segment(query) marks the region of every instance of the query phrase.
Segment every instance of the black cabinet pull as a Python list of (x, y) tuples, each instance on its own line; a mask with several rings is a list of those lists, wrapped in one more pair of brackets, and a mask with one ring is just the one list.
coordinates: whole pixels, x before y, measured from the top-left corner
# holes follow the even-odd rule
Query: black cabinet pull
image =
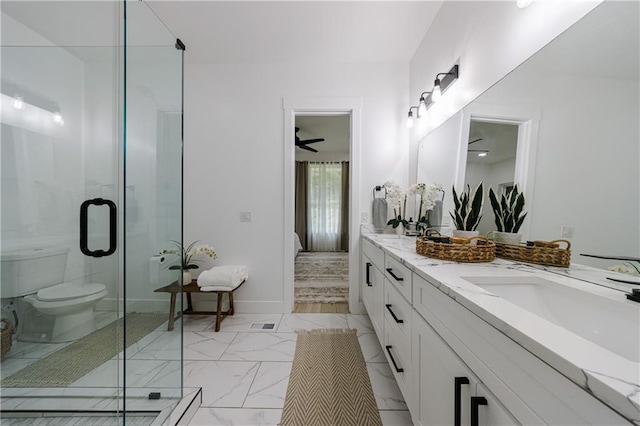
[(468, 377), (455, 377), (454, 382), (454, 426), (461, 426), (461, 385), (470, 383)]
[(387, 351), (395, 369), (398, 373), (404, 372), (404, 369), (399, 367), (398, 366), (391, 352), (392, 345), (387, 345), (386, 348)]
[(366, 265), (366, 282), (367, 286), (372, 286), (372, 284), (370, 280), (370, 267), (373, 265), (369, 262), (367, 262)]
[[(100, 198), (94, 198), (96, 199), (86, 200), (81, 204), (80, 211), (80, 250), (84, 255), (97, 258), (111, 255), (116, 251), (117, 239), (117, 209), (115, 204), (113, 201)], [(109, 209), (109, 246), (107, 250), (90, 250), (88, 247), (88, 209), (91, 205), (98, 206), (106, 205)]]
[(393, 305), (389, 304), (386, 304), (385, 306), (392, 316), (396, 323), (404, 323), (404, 321), (403, 320), (398, 318), (392, 310), (391, 307)]
[(392, 268), (386, 268), (386, 271), (397, 281), (403, 281), (403, 278), (401, 277), (396, 276), (393, 271)]
[(481, 396), (471, 397), (471, 423), (470, 421), (471, 426), (479, 426), (479, 413), (478, 413), (480, 405), (488, 405), (486, 398)]

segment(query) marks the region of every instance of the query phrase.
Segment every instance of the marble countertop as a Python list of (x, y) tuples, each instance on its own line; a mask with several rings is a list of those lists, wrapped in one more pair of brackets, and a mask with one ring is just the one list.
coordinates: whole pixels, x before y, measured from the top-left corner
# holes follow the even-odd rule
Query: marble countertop
[[(459, 263), (439, 260), (422, 256), (415, 252), (415, 238), (389, 234), (374, 234), (362, 229), (362, 235), (375, 245), (383, 249), (437, 288), (496, 328), (569, 379), (636, 424), (640, 424), (640, 304), (625, 299), (624, 292), (629, 292), (633, 286), (615, 283), (605, 278), (616, 273), (578, 265), (571, 264), (569, 268), (551, 268), (522, 264), (499, 258), (490, 263)], [(532, 275), (611, 300), (629, 305), (637, 327), (618, 329), (613, 339), (635, 339), (638, 350), (633, 360), (627, 359), (575, 334), (568, 330), (503, 299), (472, 283), (463, 277), (531, 277)], [(620, 273), (617, 277), (626, 277)]]

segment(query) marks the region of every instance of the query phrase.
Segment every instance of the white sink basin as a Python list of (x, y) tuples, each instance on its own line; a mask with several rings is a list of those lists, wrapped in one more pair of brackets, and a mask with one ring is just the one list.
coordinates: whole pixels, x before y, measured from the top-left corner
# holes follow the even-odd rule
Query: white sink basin
[(462, 278), (527, 311), (555, 324), (620, 356), (635, 362), (640, 362), (640, 304), (628, 301), (622, 292), (611, 290), (614, 299), (538, 277), (463, 277)]

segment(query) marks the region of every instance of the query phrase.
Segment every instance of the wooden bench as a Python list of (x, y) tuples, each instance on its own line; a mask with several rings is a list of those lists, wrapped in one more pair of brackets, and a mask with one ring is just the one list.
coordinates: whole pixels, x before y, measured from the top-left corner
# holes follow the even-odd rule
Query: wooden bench
[[(216, 315), (215, 331), (218, 332), (222, 321), (226, 316), (234, 314), (233, 297), (233, 292), (245, 282), (244, 280), (232, 290), (228, 291), (201, 291), (195, 278), (191, 283), (185, 286), (180, 286), (179, 281), (175, 281), (169, 285), (157, 289), (153, 292), (166, 293), (170, 293), (170, 308), (168, 326), (168, 331), (174, 330), (174, 323), (176, 308), (176, 304), (177, 294), (181, 292), (185, 293), (187, 297), (187, 309), (182, 311), (182, 315)], [(192, 293), (213, 294), (217, 294), (217, 306), (216, 311), (194, 311), (192, 301)], [(222, 299), (224, 293), (228, 294), (229, 302), (229, 310), (222, 312)]]

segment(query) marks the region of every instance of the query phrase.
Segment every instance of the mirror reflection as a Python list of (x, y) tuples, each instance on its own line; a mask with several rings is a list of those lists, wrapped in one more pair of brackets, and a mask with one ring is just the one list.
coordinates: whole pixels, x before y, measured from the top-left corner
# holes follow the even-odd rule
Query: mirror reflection
[[(605, 2), (420, 142), (417, 182), (440, 182), (446, 188), (461, 188), (468, 183), (473, 189), (480, 180), (499, 193), (513, 182), (524, 190), (528, 214), (521, 232), (524, 240), (544, 240), (567, 239), (572, 243), (572, 262), (604, 268), (625, 262), (582, 257), (580, 253), (640, 257), (640, 178), (638, 166), (640, 160), (639, 109), (639, 4), (635, 2)], [(495, 228), (492, 209), (486, 200), (480, 232), (484, 233)], [(444, 207), (445, 224), (453, 202), (447, 195)], [(505, 135), (505, 143), (498, 142)]]

